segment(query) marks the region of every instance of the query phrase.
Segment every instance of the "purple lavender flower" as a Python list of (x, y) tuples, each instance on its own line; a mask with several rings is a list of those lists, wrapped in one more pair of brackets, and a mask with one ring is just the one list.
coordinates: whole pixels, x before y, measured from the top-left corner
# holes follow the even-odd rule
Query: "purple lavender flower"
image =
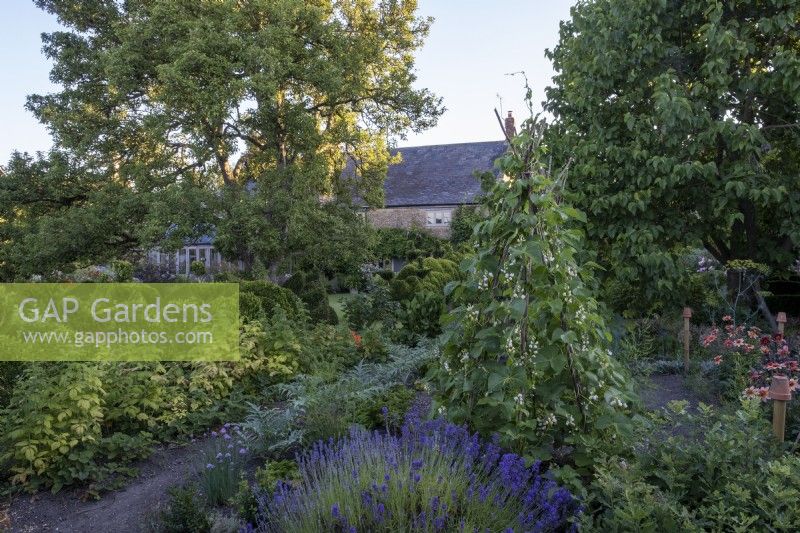
[[(405, 527), (413, 531), (456, 531), (468, 512), (474, 525), (480, 529), (526, 531), (568, 531), (571, 519), (580, 513), (580, 506), (569, 492), (541, 474), (541, 464), (536, 462), (528, 468), (520, 456), (503, 452), (496, 437), (487, 443), (463, 427), (438, 419), (426, 421), (423, 413), (409, 413), (399, 435), (353, 429), (347, 437), (318, 442), (297, 458), (302, 483), (296, 486), (280, 483), (258, 508), (262, 523), (276, 525), (266, 530), (297, 531), (309, 516), (318, 516), (332, 490), (350, 492), (353, 496), (348, 500), (348, 512), (358, 517), (357, 528), (366, 531), (398, 527), (396, 512), (405, 513), (412, 522)], [(342, 514), (339, 501), (332, 505), (324, 529), (347, 531), (353, 527)], [(461, 490), (454, 490), (452, 484), (443, 482), (451, 476), (457, 476)], [(418, 497), (423, 494), (429, 501), (420, 510)], [(383, 472), (383, 484), (373, 480)], [(473, 522), (476, 516), (485, 521), (482, 525)], [(397, 474), (392, 482), (392, 469)]]

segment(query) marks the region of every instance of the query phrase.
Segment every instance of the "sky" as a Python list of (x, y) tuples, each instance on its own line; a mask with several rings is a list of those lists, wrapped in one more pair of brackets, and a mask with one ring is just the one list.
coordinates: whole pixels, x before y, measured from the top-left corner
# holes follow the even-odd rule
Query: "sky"
[[(436, 127), (418, 134), (409, 133), (407, 139), (398, 143), (403, 146), (468, 142), (500, 139), (502, 135), (492, 109), (497, 108), (504, 115), (510, 109), (518, 118), (524, 118), (524, 90), (522, 77), (506, 75), (524, 70), (533, 90), (533, 101), (537, 105), (544, 99), (544, 87), (550, 84), (553, 73), (549, 62), (544, 56), (544, 49), (554, 47), (558, 39), (559, 20), (567, 19), (574, 0), (419, 0), (419, 14), (435, 18), (429, 37), (417, 56), (417, 86), (427, 88), (443, 98), (447, 110)], [(8, 159), (12, 151), (45, 151), (52, 145), (48, 132), (24, 107), (27, 95), (51, 92), (59, 89), (49, 81), (50, 62), (41, 53), (40, 33), (56, 30), (58, 25), (54, 17), (36, 8), (31, 0), (1, 0), (0, 5), (0, 164)]]

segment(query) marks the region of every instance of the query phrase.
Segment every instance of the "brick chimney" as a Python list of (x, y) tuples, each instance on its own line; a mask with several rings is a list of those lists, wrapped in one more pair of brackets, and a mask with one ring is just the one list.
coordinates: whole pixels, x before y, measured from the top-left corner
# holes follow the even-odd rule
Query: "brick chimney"
[(516, 135), (515, 120), (513, 116), (512, 111), (508, 111), (508, 115), (505, 119), (505, 131), (506, 135), (509, 139), (514, 137)]

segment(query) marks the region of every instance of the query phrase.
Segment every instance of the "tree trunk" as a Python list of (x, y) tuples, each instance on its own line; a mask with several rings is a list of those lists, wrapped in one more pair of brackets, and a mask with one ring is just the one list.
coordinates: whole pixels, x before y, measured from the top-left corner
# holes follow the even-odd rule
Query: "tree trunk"
[(766, 302), (761, 292), (760, 282), (757, 278), (753, 285), (753, 292), (759, 309), (762, 314), (769, 324), (771, 330), (774, 332), (778, 331), (777, 323)]

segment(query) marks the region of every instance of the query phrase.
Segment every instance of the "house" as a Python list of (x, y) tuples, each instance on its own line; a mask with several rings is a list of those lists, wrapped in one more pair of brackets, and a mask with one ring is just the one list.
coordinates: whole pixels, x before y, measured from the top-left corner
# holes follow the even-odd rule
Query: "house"
[(506, 151), (507, 142), (503, 141), (490, 141), (400, 148), (395, 151), (401, 155), (401, 163), (390, 166), (385, 182), (385, 207), (367, 210), (366, 216), (369, 223), (378, 228), (407, 228), (416, 227), (425, 228), (435, 235), (444, 238), (449, 237), (452, 212), (460, 205), (475, 204), (482, 190), (475, 173), (493, 170), (493, 162)]
[[(421, 227), (442, 238), (450, 236), (450, 224), (453, 212), (459, 205), (476, 204), (482, 188), (475, 174), (494, 170), (494, 161), (507, 150), (507, 141), (495, 141), (436, 145), (399, 148), (393, 152), (401, 154), (401, 162), (389, 167), (385, 183), (385, 200), (383, 208), (369, 209), (366, 213), (367, 220), (376, 228), (402, 228)], [(504, 124), (505, 131), (508, 139), (516, 134), (514, 115), (509, 111)]]
[(156, 267), (163, 272), (178, 275), (189, 275), (191, 265), (195, 260), (204, 263), (207, 272), (212, 273), (235, 270), (242, 270), (245, 266), (243, 261), (229, 262), (222, 258), (213, 245), (213, 235), (204, 235), (194, 241), (189, 242), (182, 248), (175, 252), (167, 252), (156, 249), (150, 250), (147, 254), (147, 263)]
[[(423, 228), (440, 237), (447, 238), (450, 234), (450, 223), (454, 211), (458, 206), (476, 204), (481, 191), (481, 186), (476, 174), (494, 170), (494, 161), (507, 150), (507, 141), (476, 142), (397, 148), (392, 154), (400, 154), (402, 161), (389, 167), (385, 181), (384, 207), (365, 209), (365, 215), (368, 222), (378, 228)], [(175, 274), (188, 275), (192, 261), (203, 261), (208, 272), (244, 268), (243, 262), (229, 263), (223, 260), (213, 246), (213, 236), (205, 236), (176, 252), (168, 253), (155, 250), (148, 252), (148, 262)], [(508, 112), (504, 125), (507, 138), (511, 138), (516, 132), (512, 113)], [(392, 262), (392, 270), (398, 270), (405, 261), (395, 258)]]

